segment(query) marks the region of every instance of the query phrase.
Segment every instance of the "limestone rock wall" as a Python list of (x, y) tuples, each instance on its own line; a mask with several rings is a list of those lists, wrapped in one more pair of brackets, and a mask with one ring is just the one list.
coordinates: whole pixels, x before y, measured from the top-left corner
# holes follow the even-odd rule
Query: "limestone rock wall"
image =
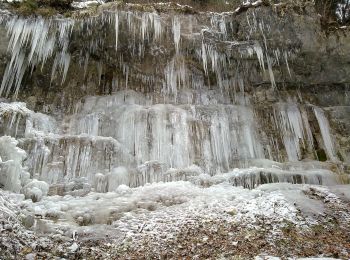
[[(62, 19), (22, 18), (3, 14), (0, 19), (0, 72), (3, 77), (0, 93), (3, 99), (0, 109), (1, 124), (0, 132), (18, 138), (19, 144), (28, 154), (26, 165), (32, 175), (55, 183), (82, 177), (87, 178), (92, 182), (107, 183), (117, 168), (120, 183), (131, 182), (135, 185), (154, 180), (171, 168), (181, 169), (191, 175), (193, 166), (201, 168), (199, 172), (213, 175), (241, 167), (258, 166), (265, 162), (271, 167), (276, 162), (288, 164), (287, 169), (300, 169), (300, 162), (326, 161), (323, 166), (338, 173), (348, 173), (350, 160), (350, 72), (350, 41), (346, 28), (328, 35), (321, 29), (319, 19), (312, 6), (305, 8), (302, 13), (291, 10), (284, 12), (272, 7), (251, 8), (242, 13), (187, 13), (169, 8), (165, 10), (152, 5), (144, 9), (131, 5), (120, 7), (112, 3), (99, 8), (97, 15), (78, 19)], [(7, 103), (12, 100), (21, 101), (26, 104)]]

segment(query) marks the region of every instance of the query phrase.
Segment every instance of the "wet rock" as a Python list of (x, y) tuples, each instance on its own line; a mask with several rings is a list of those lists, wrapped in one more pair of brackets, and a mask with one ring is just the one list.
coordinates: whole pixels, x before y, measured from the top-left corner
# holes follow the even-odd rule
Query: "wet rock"
[(30, 228), (34, 225), (35, 221), (35, 219), (34, 215), (30, 214), (26, 214), (22, 219), (22, 222), (25, 227), (29, 229)]

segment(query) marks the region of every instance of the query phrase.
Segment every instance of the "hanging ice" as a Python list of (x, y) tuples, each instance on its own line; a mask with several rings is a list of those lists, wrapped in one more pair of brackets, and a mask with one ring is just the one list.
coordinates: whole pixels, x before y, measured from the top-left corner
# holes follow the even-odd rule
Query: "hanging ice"
[(115, 48), (117, 52), (118, 49), (118, 45), (119, 29), (119, 16), (118, 11), (115, 15)]
[[(69, 36), (71, 32), (74, 22), (70, 20), (51, 21), (40, 18), (30, 19), (26, 19), (14, 17), (14, 18), (9, 19), (6, 25), (9, 37), (9, 51), (11, 54), (11, 60), (8, 64), (2, 80), (0, 91), (0, 95), (8, 96), (13, 90), (15, 96), (17, 96), (24, 74), (31, 71), (37, 65), (41, 64), (43, 67), (48, 58), (52, 56), (55, 48), (59, 48), (60, 51), (56, 55), (55, 64), (53, 70), (53, 76), (56, 72), (56, 66), (59, 66), (62, 76), (62, 82), (64, 82), (68, 69), (70, 58), (69, 54), (67, 52)], [(54, 27), (53, 32), (50, 32), (50, 28)]]
[(296, 161), (301, 160), (303, 155), (302, 150), (313, 146), (312, 136), (311, 131), (306, 113), (302, 110), (300, 110), (297, 104), (289, 103), (282, 103), (277, 106), (276, 117), (276, 121), (280, 128), (282, 132), (282, 137), (287, 154), (290, 161)]
[(180, 20), (176, 15), (173, 19), (172, 24), (173, 35), (175, 48), (177, 54), (179, 51), (180, 42), (181, 34), (181, 24)]
[(330, 129), (328, 121), (322, 109), (318, 107), (314, 106), (313, 109), (319, 125), (321, 132), (322, 137), (324, 144), (325, 150), (329, 159), (332, 161), (336, 161), (338, 160), (336, 156), (335, 150), (332, 139), (330, 131)]

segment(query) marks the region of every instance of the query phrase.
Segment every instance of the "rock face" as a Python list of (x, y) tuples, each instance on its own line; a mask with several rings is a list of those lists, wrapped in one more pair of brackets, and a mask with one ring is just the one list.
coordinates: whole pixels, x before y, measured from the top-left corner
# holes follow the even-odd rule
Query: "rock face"
[[(312, 6), (304, 8), (303, 13), (281, 9), (277, 6), (250, 8), (244, 13), (198, 13), (164, 4), (141, 5), (124, 5), (113, 3), (99, 7), (96, 15), (84, 18), (62, 19), (22, 18), (0, 13), (0, 72), (3, 76), (0, 91), (3, 101), (0, 105), (0, 133), (18, 138), (20, 148), (27, 152), (27, 159), (24, 163), (32, 177), (52, 184), (73, 182), (83, 179), (100, 191), (114, 190), (119, 184), (137, 186), (156, 181), (186, 180), (190, 176), (204, 174), (214, 175), (245, 167), (279, 168), (299, 173), (312, 168), (327, 168), (340, 174), (349, 173), (350, 155), (350, 40), (346, 28), (327, 36), (321, 29), (319, 19)], [(284, 181), (277, 177), (265, 178), (256, 183)]]

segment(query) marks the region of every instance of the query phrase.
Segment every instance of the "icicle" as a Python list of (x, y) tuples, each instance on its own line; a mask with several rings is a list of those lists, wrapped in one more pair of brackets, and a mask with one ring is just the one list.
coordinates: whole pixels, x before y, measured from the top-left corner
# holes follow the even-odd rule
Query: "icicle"
[(147, 33), (148, 17), (148, 14), (147, 13), (143, 13), (141, 17), (141, 24), (140, 29), (141, 37), (141, 41), (143, 44), (145, 40), (145, 36)]
[(227, 31), (225, 19), (224, 15), (220, 14), (214, 14), (211, 18), (211, 27), (220, 34), (222, 39), (226, 39), (227, 37)]
[(101, 84), (101, 80), (102, 76), (103, 66), (102, 62), (98, 62), (97, 67), (98, 83), (99, 87)]
[(168, 64), (165, 68), (164, 70), (165, 82), (165, 89), (163, 89), (163, 92), (167, 94), (172, 94), (176, 97), (178, 92), (178, 88), (181, 86), (187, 86), (188, 82), (188, 71), (185, 65), (183, 58), (180, 56), (175, 56)]
[(326, 185), (333, 185), (336, 181), (333, 173), (327, 170), (318, 170), (296, 171), (290, 171), (271, 168), (253, 168), (249, 169), (236, 169), (229, 173), (225, 174), (225, 176), (233, 186), (240, 186), (251, 189), (258, 187), (260, 185), (268, 183), (282, 183), (303, 184)]
[(153, 20), (154, 34), (155, 40), (159, 40), (161, 36), (162, 32), (161, 18), (160, 17), (158, 14), (155, 13), (151, 15), (153, 15)]
[(68, 53), (64, 52), (59, 52), (61, 53), (57, 53), (52, 67), (51, 78), (51, 83), (53, 80), (58, 70), (61, 73), (62, 77), (61, 83), (62, 85), (65, 81), (67, 73), (69, 68), (70, 62), (70, 56)]
[[(9, 42), (8, 50), (11, 54), (11, 59), (6, 68), (1, 85), (0, 92), (1, 96), (4, 92), (7, 97), (14, 88), (15, 97), (19, 90), (25, 71), (32, 72), (34, 67), (40, 64), (42, 69), (48, 58), (52, 56), (55, 49), (58, 49), (56, 55), (54, 64), (62, 73), (62, 84), (65, 80), (65, 77), (67, 73), (70, 61), (70, 57), (67, 52), (68, 44), (68, 39), (74, 24), (74, 22), (70, 20), (57, 21), (45, 20), (40, 18), (32, 19), (24, 19), (15, 17), (9, 20), (6, 25), (8, 34), (10, 39)], [(53, 78), (55, 74), (56, 68), (53, 68), (52, 77)]]
[(117, 11), (115, 14), (115, 48), (117, 52), (118, 47), (118, 43), (119, 29), (119, 15)]
[(273, 89), (276, 87), (275, 79), (274, 77), (272, 65), (272, 60), (268, 54), (266, 54), (266, 58), (268, 66), (268, 68), (270, 79), (271, 85)]
[(165, 93), (174, 94), (176, 97), (177, 93), (177, 76), (175, 68), (175, 61), (174, 59), (165, 67), (164, 71), (165, 77), (165, 83), (166, 89)]
[(324, 144), (325, 149), (328, 157), (331, 161), (338, 161), (337, 157), (336, 156), (335, 150), (332, 139), (330, 131), (330, 129), (328, 121), (322, 109), (318, 107), (314, 106), (313, 109), (319, 125)]
[(257, 56), (260, 66), (263, 70), (264, 72), (265, 70), (264, 57), (263, 50), (258, 42), (256, 42), (253, 47), (254, 50)]
[(311, 149), (313, 146), (312, 136), (310, 126), (308, 122), (307, 116), (305, 112), (301, 112), (297, 104), (291, 103), (283, 103), (278, 105), (278, 113), (275, 117), (277, 125), (280, 127), (282, 139), (289, 159), (291, 161), (297, 161), (302, 159), (302, 147), (306, 149), (306, 143)]
[(125, 76), (125, 86), (126, 90), (128, 88), (129, 76), (129, 66), (124, 63), (123, 66), (123, 73)]
[(291, 73), (288, 61), (288, 55), (286, 51), (284, 53), (284, 57), (286, 64), (289, 75), (291, 78)]
[(202, 46), (201, 55), (202, 59), (203, 67), (205, 74), (206, 75), (208, 75), (207, 64), (207, 59), (206, 46), (204, 42), (203, 41), (202, 39)]
[(181, 34), (181, 24), (180, 20), (176, 15), (173, 19), (172, 26), (174, 42), (176, 53), (180, 52), (179, 51), (179, 47)]
[(86, 55), (84, 61), (84, 79), (86, 77), (87, 69), (88, 69), (89, 59), (90, 55), (89, 57), (89, 53), (86, 53)]

